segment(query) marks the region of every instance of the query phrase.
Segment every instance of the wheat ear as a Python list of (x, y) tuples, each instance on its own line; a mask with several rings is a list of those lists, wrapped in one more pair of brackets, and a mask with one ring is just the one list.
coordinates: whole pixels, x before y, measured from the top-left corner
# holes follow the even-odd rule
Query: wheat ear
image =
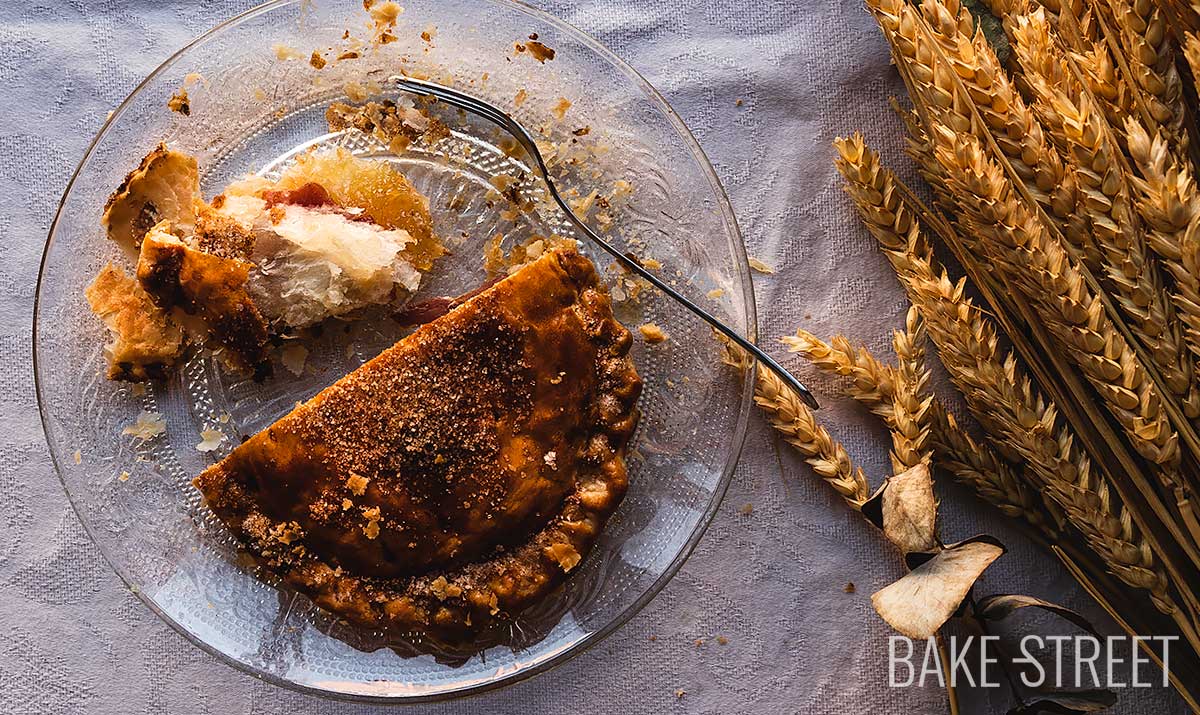
[(932, 397), (929, 393), (929, 372), (925, 366), (925, 344), (926, 339), (924, 323), (916, 309), (911, 307), (906, 315), (905, 328), (894, 332), (893, 345), (898, 361), (893, 399), (893, 418), (890, 424), (893, 446), (891, 457), (894, 473), (898, 474), (918, 464), (932, 464), (932, 446), (930, 442), (930, 411)]
[(1200, 96), (1200, 33), (1194, 31), (1186, 33), (1182, 41), (1183, 45), (1183, 52), (1191, 72), (1197, 95)]
[(1108, 0), (1133, 78), (1142, 91), (1150, 115), (1165, 131), (1179, 157), (1187, 157), (1188, 136), (1184, 125), (1186, 114), (1181, 78), (1175, 63), (1175, 51), (1165, 15), (1156, 2), (1148, 0)]
[[(852, 463), (843, 445), (832, 438), (826, 430), (817, 422), (814, 414), (800, 399), (793, 390), (784, 383), (771, 370), (757, 370), (754, 401), (762, 410), (773, 428), (782, 434), (785, 441), (797, 449), (818, 475), (827, 483), (853, 508), (860, 509), (870, 496), (868, 483), (861, 469)], [(754, 361), (747, 353), (725, 339), (723, 361), (745, 373)]]
[[(1161, 373), (1166, 388), (1177, 397), (1187, 418), (1200, 417), (1200, 387), (1196, 386), (1192, 356), (1184, 347), (1173, 307), (1165, 291), (1156, 263), (1149, 257), (1142, 228), (1133, 211), (1132, 190), (1120, 150), (1112, 140), (1109, 127), (1094, 111), (1090, 97), (1079, 87), (1054, 51), (1043, 14), (1039, 12), (1018, 19), (1015, 52), (1045, 117), (1066, 146), (1079, 169), (1076, 174), (1095, 240), (1102, 250), (1105, 281), (1126, 316), (1130, 329), (1144, 346)], [(1138, 124), (1131, 116), (1126, 125)]]
[(1159, 257), (1161, 263), (1174, 280), (1173, 300), (1177, 315), (1186, 327), (1185, 338), (1189, 348), (1200, 359), (1200, 274), (1185, 256), (1195, 244), (1194, 232), (1189, 238), (1189, 228), (1200, 216), (1200, 196), (1189, 164), (1177, 162), (1168, 149), (1164, 136), (1160, 133), (1151, 138), (1140, 124), (1131, 121), (1126, 127), (1130, 154), (1141, 176), (1132, 179), (1138, 195), (1137, 208), (1148, 229), (1148, 244)]
[[(1010, 517), (1024, 519), (1053, 538), (1058, 530), (1045, 515), (1035, 495), (1020, 479), (1012, 466), (987, 444), (978, 442), (965, 431), (935, 396), (929, 407), (930, 438), (937, 466), (949, 473), (954, 479), (972, 489), (983, 499)], [(894, 402), (895, 368), (881, 363), (864, 348), (852, 348), (845, 336), (836, 336), (827, 343), (806, 331), (798, 330), (795, 335), (781, 338), (791, 351), (799, 353), (823, 371), (852, 378), (846, 393), (880, 417), (892, 429), (895, 413)]]
[[(901, 198), (899, 183), (893, 174), (882, 166), (877, 154), (868, 147), (857, 133), (853, 138), (835, 140), (836, 166), (846, 180), (846, 188), (864, 222), (898, 272), (906, 271), (910, 256), (932, 261), (930, 247), (921, 234), (918, 221)], [(1035, 525), (1048, 528), (1035, 500), (1005, 464), (983, 445), (978, 445), (955, 425), (952, 418), (935, 400), (931, 407), (934, 447), (943, 466), (1009, 515), (1022, 515)], [(790, 348), (802, 352), (819, 367), (852, 377), (854, 384), (853, 396), (890, 422), (894, 421), (894, 387), (901, 379), (896, 373), (876, 361), (865, 349), (853, 350), (845, 338), (835, 337), (831, 346), (825, 345), (809, 334), (800, 332), (793, 338), (783, 338)]]
[(1054, 407), (1041, 398), (1012, 355), (1001, 355), (994, 327), (963, 293), (964, 282), (952, 283), (945, 273), (936, 274), (928, 262), (915, 258), (909, 262), (910, 271), (902, 276), (911, 298), (927, 321), (929, 332), (938, 348), (940, 358), (977, 418), (982, 418), (1028, 462), (1048, 495), (1066, 512), (1072, 523), (1082, 532), (1089, 544), (1125, 583), (1148, 590), (1158, 609), (1173, 614), (1176, 609), (1168, 593), (1168, 582), (1147, 543), (1141, 538), (1128, 513), (1111, 497), (1107, 482), (1092, 470), (1089, 458), (1074, 443), (1073, 435), (1062, 423)]

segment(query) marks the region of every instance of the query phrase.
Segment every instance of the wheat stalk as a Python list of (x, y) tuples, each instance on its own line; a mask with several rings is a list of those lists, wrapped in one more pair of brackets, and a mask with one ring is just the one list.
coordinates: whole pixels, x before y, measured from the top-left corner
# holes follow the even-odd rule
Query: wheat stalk
[[(902, 200), (898, 179), (883, 167), (877, 154), (868, 147), (857, 133), (851, 139), (835, 139), (836, 167), (846, 180), (845, 190), (852, 198), (864, 222), (898, 272), (905, 271), (909, 257), (915, 255), (931, 263), (931, 251), (921, 232), (917, 219)], [(1049, 528), (1034, 500), (1008, 467), (985, 446), (976, 444), (966, 433), (961, 431), (941, 404), (935, 400), (930, 408), (934, 447), (940, 462), (957, 478), (971, 486), (985, 499), (999, 506), (1008, 516), (1022, 515), (1037, 527)], [(894, 396), (900, 376), (874, 359), (865, 349), (854, 350), (844, 337), (835, 337), (829, 347), (810, 334), (799, 331), (795, 337), (783, 338), (790, 349), (801, 352), (818, 367), (851, 377), (854, 383), (853, 396), (891, 423), (895, 421)]]
[(894, 473), (898, 474), (918, 464), (932, 464), (932, 447), (930, 443), (930, 410), (932, 398), (929, 393), (929, 372), (925, 366), (925, 325), (916, 309), (911, 307), (906, 315), (905, 328), (894, 332), (893, 345), (898, 361), (893, 399), (893, 417), (889, 424), (893, 443), (891, 457)]
[(965, 282), (952, 283), (944, 271), (937, 274), (928, 262), (914, 255), (908, 262), (908, 271), (901, 276), (911, 298), (924, 317), (943, 363), (975, 416), (1022, 455), (1048, 494), (1066, 513), (1091, 546), (1127, 584), (1148, 590), (1156, 606), (1166, 614), (1176, 611), (1168, 591), (1168, 581), (1125, 509), (1112, 499), (1107, 482), (1092, 470), (1088, 456), (1077, 448), (1070, 432), (1061, 422), (1054, 407), (1041, 398), (1012, 355), (999, 353), (995, 328), (963, 293)]
[[(1058, 134), (1074, 162), (1082, 199), (1091, 222), (1093, 236), (1103, 252), (1103, 266), (1107, 284), (1125, 315), (1130, 329), (1148, 351), (1163, 378), (1165, 386), (1177, 398), (1187, 418), (1200, 417), (1200, 390), (1195, 383), (1192, 357), (1183, 344), (1173, 308), (1165, 292), (1156, 264), (1149, 258), (1142, 229), (1133, 211), (1131, 187), (1120, 150), (1111, 139), (1109, 128), (1093, 110), (1092, 101), (1074, 80), (1062, 59), (1055, 55), (1044, 16), (1040, 11), (1018, 19), (1014, 35), (1016, 41), (1015, 52), (1051, 131)], [(1129, 116), (1127, 125), (1138, 124)]]
[(1158, 4), (1149, 0), (1109, 0), (1118, 33), (1134, 80), (1141, 89), (1151, 118), (1164, 128), (1179, 157), (1186, 157), (1188, 139), (1184, 124), (1186, 113), (1181, 78), (1173, 60), (1175, 52), (1165, 16)]
[[(763, 410), (772, 427), (781, 433), (785, 441), (797, 449), (820, 477), (827, 483), (853, 508), (860, 509), (870, 496), (868, 483), (861, 469), (853, 464), (842, 444), (833, 439), (817, 421), (814, 414), (790, 388), (771, 370), (756, 370), (754, 402)], [(747, 353), (728, 340), (723, 340), (724, 349), (723, 361), (745, 373), (754, 360)]]
[(1151, 138), (1140, 124), (1131, 121), (1126, 127), (1130, 154), (1139, 171), (1140, 177), (1133, 177), (1132, 182), (1137, 191), (1137, 208), (1148, 229), (1148, 243), (1174, 281), (1173, 300), (1177, 315), (1186, 327), (1185, 337), (1188, 347), (1200, 359), (1200, 275), (1184, 256), (1196, 245), (1194, 231), (1189, 238), (1189, 228), (1200, 216), (1200, 195), (1188, 163), (1178, 163), (1168, 149), (1162, 132)]
[[(961, 427), (936, 396), (929, 405), (930, 443), (934, 451), (935, 463), (958, 481), (975, 491), (982, 499), (995, 506), (1006, 516), (1023, 519), (1053, 538), (1057, 536), (1057, 529), (1046, 517), (1033, 492), (1028, 489), (1011, 466), (988, 444), (978, 442)], [(892, 429), (894, 417), (895, 368), (881, 363), (864, 348), (853, 348), (844, 336), (834, 336), (828, 344), (805, 330), (798, 330), (795, 335), (781, 338), (791, 352), (797, 352), (824, 371), (852, 378), (846, 393), (881, 418)]]

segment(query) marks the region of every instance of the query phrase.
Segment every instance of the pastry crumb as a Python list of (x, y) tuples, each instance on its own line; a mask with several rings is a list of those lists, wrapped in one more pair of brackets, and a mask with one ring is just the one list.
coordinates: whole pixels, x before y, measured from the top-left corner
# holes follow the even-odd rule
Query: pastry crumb
[(357, 474), (351, 473), (345, 483), (347, 488), (356, 496), (362, 496), (368, 486), (370, 479)]
[(439, 576), (431, 582), (430, 589), (438, 599), (443, 601), (447, 598), (459, 597), (463, 592), (461, 587), (451, 583), (443, 576)]
[(852, 582), (848, 582), (843, 589), (846, 594), (852, 594), (856, 592), (856, 585)]
[(304, 346), (297, 343), (291, 343), (282, 349), (281, 354), (281, 361), (286, 369), (294, 375), (299, 376), (304, 372), (307, 357), (309, 352)]
[(716, 642), (721, 646), (728, 645), (729, 641), (726, 637), (718, 635), (716, 638)]
[(319, 51), (314, 50), (309, 59), (309, 63), (314, 69), (321, 70), (327, 65), (327, 60), (321, 55)]
[(540, 63), (544, 64), (546, 61), (555, 59), (555, 50), (537, 40), (529, 40), (526, 45), (530, 55)]
[(751, 515), (754, 510), (753, 504), (749, 503), (745, 503), (739, 510), (742, 515), (747, 516)]
[(142, 411), (133, 424), (124, 428), (121, 434), (132, 436), (143, 441), (147, 441), (166, 432), (166, 421), (160, 414)]
[(348, 498), (343, 498), (342, 503), (342, 510), (347, 511), (353, 507), (353, 502)]
[(662, 263), (656, 259), (650, 258), (643, 258), (640, 262), (642, 266), (648, 270), (662, 270)]
[(674, 694), (677, 699), (682, 699), (686, 695), (686, 691), (682, 689), (676, 689)]
[(526, 100), (528, 96), (527, 91), (523, 88), (519, 89), (514, 98), (514, 106), (519, 107), (523, 105)]
[(557, 458), (556, 451), (552, 450), (546, 453), (543, 458), (544, 462), (553, 469), (557, 470)]
[(560, 97), (558, 101), (552, 109), (552, 113), (556, 118), (560, 120), (564, 118), (567, 111), (571, 108), (572, 104), (569, 100), (564, 97)]
[(270, 47), (279, 61), (285, 61), (293, 59), (302, 59), (304, 55), (296, 49), (282, 43), (275, 43)]
[(368, 538), (373, 540), (378, 537), (380, 530), (379, 523), (382, 519), (379, 508), (380, 507), (363, 507), (362, 510), (363, 517), (367, 520), (363, 528), (363, 532)]
[(707, 297), (714, 300), (719, 299), (725, 295), (725, 290), (721, 288), (716, 288), (707, 292)]
[(638, 330), (647, 344), (658, 344), (667, 340), (668, 336), (659, 326), (653, 323), (647, 323), (639, 326)]
[(82, 451), (77, 449), (73, 455), (73, 459), (74, 463), (78, 465), (82, 463)]
[(121, 482), (127, 482), (131, 476), (129, 472), (123, 470), (118, 476), (118, 480)]
[(202, 452), (210, 452), (216, 450), (225, 439), (225, 435), (220, 431), (209, 429), (205, 429), (200, 434), (202, 441), (196, 445), (196, 450)]
[(564, 572), (570, 572), (580, 561), (582, 557), (576, 549), (571, 544), (565, 543), (556, 543), (549, 546), (545, 549), (546, 554), (556, 562), (557, 562)]
[(185, 116), (190, 116), (190, 102), (188, 93), (186, 89), (181, 87), (168, 101), (167, 105), (170, 110)]
[(754, 270), (760, 273), (767, 274), (775, 274), (775, 268), (755, 257), (748, 257), (748, 265)]
[(694, 640), (694, 646), (697, 647), (701, 647), (704, 645), (704, 641), (702, 638), (698, 638)]

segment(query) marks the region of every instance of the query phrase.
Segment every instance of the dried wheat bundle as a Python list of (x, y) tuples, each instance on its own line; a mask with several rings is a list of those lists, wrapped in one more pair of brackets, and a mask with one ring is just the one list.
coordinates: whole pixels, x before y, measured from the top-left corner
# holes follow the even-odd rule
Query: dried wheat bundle
[[(842, 444), (833, 439), (817, 421), (813, 413), (785, 383), (771, 370), (757, 370), (754, 401), (766, 414), (771, 425), (784, 436), (785, 440), (803, 454), (816, 473), (826, 482), (853, 508), (860, 509), (870, 496), (869, 484), (861, 469), (853, 464)], [(733, 343), (725, 341), (723, 359), (725, 363), (745, 373), (753, 359)]]
[[(931, 252), (919, 229), (918, 221), (900, 197), (899, 183), (891, 172), (883, 167), (877, 156), (857, 133), (852, 138), (835, 140), (838, 155), (835, 162), (846, 181), (846, 191), (852, 198), (864, 222), (898, 272), (905, 271), (909, 256), (915, 255), (928, 263), (932, 261)], [(1005, 513), (1023, 516), (1040, 529), (1051, 528), (1033, 498), (1003, 462), (959, 430), (940, 403), (934, 402), (931, 409), (934, 445), (944, 466), (959, 479), (975, 487), (982, 497), (1001, 506)], [(796, 336), (783, 338), (790, 348), (801, 352), (818, 366), (853, 377), (855, 386), (853, 396), (890, 422), (894, 420), (892, 400), (896, 384), (902, 377), (881, 365), (864, 350), (854, 351), (844, 338), (835, 338), (833, 346), (826, 346), (809, 334), (799, 331)]]
[(1188, 229), (1200, 216), (1200, 196), (1189, 164), (1177, 162), (1167, 148), (1165, 138), (1161, 133), (1151, 138), (1140, 124), (1131, 121), (1126, 127), (1129, 149), (1141, 177), (1131, 178), (1138, 195), (1138, 210), (1148, 228), (1148, 243), (1174, 281), (1173, 298), (1177, 314), (1187, 329), (1185, 336), (1189, 347), (1196, 357), (1200, 357), (1200, 276), (1193, 262), (1190, 266), (1185, 256), (1196, 243), (1195, 238), (1189, 238)]
[(964, 282), (953, 283), (944, 272), (937, 274), (929, 263), (915, 256), (909, 262), (909, 271), (901, 277), (911, 298), (927, 322), (929, 333), (945, 366), (977, 419), (993, 434), (1001, 437), (1025, 459), (1050, 497), (1066, 512), (1091, 546), (1127, 584), (1148, 590), (1156, 606), (1165, 613), (1176, 612), (1166, 577), (1122, 507), (1112, 498), (1106, 481), (1093, 472), (1089, 457), (1076, 447), (1075, 442), (1054, 408), (1042, 398), (1011, 355), (1000, 354), (995, 328), (963, 293)]
[[(1192, 420), (1200, 415), (1200, 391), (1195, 382), (1191, 354), (1184, 348), (1173, 308), (1164, 291), (1157, 265), (1149, 259), (1142, 230), (1132, 207), (1132, 192), (1119, 149), (1111, 139), (1111, 130), (1095, 112), (1090, 98), (1074, 80), (1061, 58), (1054, 56), (1045, 19), (1039, 11), (1018, 19), (1015, 51), (1046, 121), (1061, 138), (1076, 166), (1081, 196), (1091, 222), (1093, 236), (1101, 249), (1106, 282), (1125, 315), (1131, 330), (1148, 351), (1160, 371), (1167, 389), (1178, 398), (1185, 415)], [(1137, 122), (1130, 117), (1125, 122), (1134, 126)]]
[(1047, 325), (1104, 400), (1111, 413), (1125, 429), (1135, 447), (1146, 458), (1160, 466), (1166, 478), (1174, 479), (1179, 461), (1178, 436), (1172, 428), (1163, 409), (1160, 395), (1120, 333), (1112, 325), (1101, 303), (1064, 250), (1015, 194), (1003, 172), (985, 153), (974, 136), (956, 134), (943, 127), (934, 134), (938, 137), (935, 154), (960, 199), (958, 210), (993, 251), (988, 257), (1004, 266), (1006, 274), (1036, 306)]

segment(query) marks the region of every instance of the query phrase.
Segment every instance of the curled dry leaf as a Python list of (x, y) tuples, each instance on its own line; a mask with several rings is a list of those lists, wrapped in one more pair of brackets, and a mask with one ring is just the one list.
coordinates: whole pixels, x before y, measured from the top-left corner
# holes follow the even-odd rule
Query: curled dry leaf
[(934, 635), (946, 621), (954, 615), (978, 578), (989, 565), (1005, 551), (1004, 547), (989, 537), (977, 537), (947, 547), (897, 581), (872, 594), (872, 604), (879, 615), (900, 634), (916, 639), (926, 639)]
[(1098, 633), (1087, 619), (1075, 611), (1066, 607), (1031, 596), (1015, 594), (998, 594), (983, 598), (976, 605), (975, 611), (977, 616), (984, 619), (998, 621), (1006, 618), (1018, 610), (1030, 607), (1041, 609), (1055, 614), (1088, 632), (1099, 637)]
[(864, 515), (883, 531), (887, 539), (905, 553), (935, 551), (938, 546), (936, 536), (936, 504), (929, 467), (925, 464), (919, 464), (886, 480), (863, 507)]

